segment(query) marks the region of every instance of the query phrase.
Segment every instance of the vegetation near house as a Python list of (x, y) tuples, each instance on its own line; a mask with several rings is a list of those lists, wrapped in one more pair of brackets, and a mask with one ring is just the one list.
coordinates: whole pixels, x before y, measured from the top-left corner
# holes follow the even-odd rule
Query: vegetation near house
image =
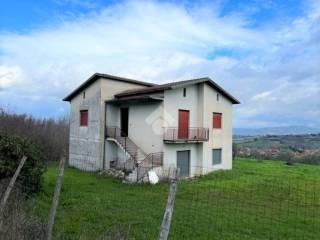
[(2, 109), (0, 105), (0, 135), (5, 136), (16, 136), (26, 138), (32, 140), (42, 152), (42, 160), (46, 162), (59, 160), (63, 151), (67, 151), (68, 146), (68, 142), (69, 122), (68, 118), (58, 118), (60, 119), (48, 118), (42, 119), (33, 117), (25, 114), (18, 114)]
[(31, 194), (37, 192), (41, 189), (42, 181), (42, 175), (44, 171), (45, 166), (43, 160), (43, 156), (37, 145), (31, 141), (20, 137), (2, 136), (0, 134), (0, 180), (8, 178), (11, 178), (14, 174), (19, 164), (21, 159), (24, 155), (28, 157), (19, 175), (18, 180), (21, 190), (30, 195)]

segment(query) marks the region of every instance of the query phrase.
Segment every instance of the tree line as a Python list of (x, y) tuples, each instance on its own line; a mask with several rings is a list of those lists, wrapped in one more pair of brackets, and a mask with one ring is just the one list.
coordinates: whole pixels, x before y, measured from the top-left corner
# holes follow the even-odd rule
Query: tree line
[(0, 135), (5, 136), (20, 137), (28, 139), (32, 141), (37, 144), (43, 154), (44, 160), (45, 162), (54, 161), (58, 161), (64, 152), (68, 151), (69, 122), (68, 117), (52, 118), (36, 118), (30, 115), (24, 114), (13, 113), (7, 110), (0, 108)]

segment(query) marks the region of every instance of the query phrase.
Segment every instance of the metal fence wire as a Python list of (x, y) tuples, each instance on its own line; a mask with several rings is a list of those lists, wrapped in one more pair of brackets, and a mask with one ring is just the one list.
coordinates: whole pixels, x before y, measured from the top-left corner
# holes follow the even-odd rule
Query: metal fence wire
[[(263, 240), (272, 239), (289, 239), (296, 240), (319, 239), (320, 233), (320, 181), (319, 166), (292, 166), (288, 167), (283, 163), (278, 162), (276, 167), (257, 161), (245, 161), (237, 160), (235, 169), (226, 171), (219, 171), (192, 178), (164, 179), (158, 184), (154, 185), (143, 183), (123, 183), (123, 178), (127, 173), (112, 172), (113, 176), (110, 176), (110, 171), (100, 172), (86, 172), (70, 166), (65, 167), (60, 195), (55, 217), (52, 239), (167, 239), (160, 234), (166, 220), (168, 207), (172, 206), (172, 218), (168, 226), (168, 239), (259, 239)], [(48, 222), (59, 172), (59, 163), (50, 164), (44, 175), (44, 181), (42, 190), (35, 194), (29, 194), (25, 188), (18, 179), (9, 198), (2, 218), (3, 222), (0, 239), (48, 239)], [(1, 179), (1, 200), (10, 179)], [(196, 166), (188, 166), (200, 172), (207, 172), (211, 170)], [(87, 161), (77, 163), (83, 165), (80, 169), (86, 169)], [(173, 199), (172, 197), (172, 183), (176, 184)], [(163, 166), (168, 169), (173, 166)]]
[(292, 239), (319, 239), (320, 233), (320, 184), (319, 179), (299, 175), (295, 176), (268, 174), (259, 173), (258, 176), (249, 171), (243, 174), (235, 173), (231, 172), (219, 172), (193, 180), (183, 180), (179, 182), (174, 211), (172, 225), (170, 231), (170, 239)]
[[(31, 186), (27, 186), (23, 183), (18, 178), (14, 185), (6, 202), (6, 203), (3, 207), (3, 211), (1, 211), (0, 222), (0, 240), (13, 240), (46, 239), (47, 216), (38, 215), (40, 209), (36, 203), (36, 195), (30, 192), (34, 191)], [(11, 178), (5, 178), (0, 180), (0, 195), (2, 201), (9, 184)]]

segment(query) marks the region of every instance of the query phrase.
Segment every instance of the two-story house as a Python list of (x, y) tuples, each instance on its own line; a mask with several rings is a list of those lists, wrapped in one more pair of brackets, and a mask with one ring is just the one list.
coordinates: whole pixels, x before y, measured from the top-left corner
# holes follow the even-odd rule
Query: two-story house
[(122, 168), (135, 176), (138, 180), (151, 168), (163, 169), (171, 167), (176, 167), (180, 169), (180, 176), (187, 177), (206, 173), (216, 169), (232, 169), (232, 104), (239, 104), (239, 101), (207, 77), (163, 84), (159, 85), (105, 74), (96, 73), (66, 97), (63, 99), (71, 103), (70, 116), (70, 131), (69, 164), (77, 168), (88, 171), (97, 171), (110, 168)]

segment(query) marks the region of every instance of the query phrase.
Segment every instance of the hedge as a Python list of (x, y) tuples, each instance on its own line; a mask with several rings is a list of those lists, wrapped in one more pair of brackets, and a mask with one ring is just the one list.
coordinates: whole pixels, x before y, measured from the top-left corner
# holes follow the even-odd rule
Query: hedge
[(10, 178), (15, 172), (23, 155), (27, 156), (27, 159), (21, 171), (17, 181), (21, 188), (28, 196), (33, 193), (40, 191), (42, 184), (42, 173), (44, 172), (45, 166), (43, 160), (42, 154), (37, 145), (31, 141), (20, 137), (4, 136), (0, 136), (0, 179)]

